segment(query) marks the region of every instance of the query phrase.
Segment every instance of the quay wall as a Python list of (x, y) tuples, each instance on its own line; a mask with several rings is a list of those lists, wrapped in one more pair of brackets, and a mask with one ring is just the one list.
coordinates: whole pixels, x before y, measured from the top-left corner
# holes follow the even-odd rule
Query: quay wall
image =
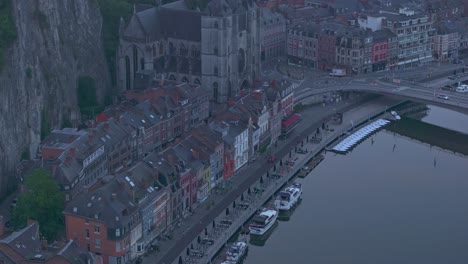
[[(344, 133), (352, 128), (352, 124), (343, 122), (341, 125), (329, 125), (334, 128), (334, 132), (329, 133), (322, 131), (322, 140), (319, 144), (305, 143), (304, 146), (310, 151), (306, 154), (298, 156), (298, 160), (289, 172), (278, 179), (270, 177), (261, 184), (257, 181), (253, 186), (259, 186), (266, 190), (250, 201), (250, 205), (248, 209), (243, 211), (238, 210), (236, 218), (229, 227), (225, 229), (223, 234), (220, 235), (213, 245), (207, 248), (203, 257), (196, 263), (211, 263), (213, 259), (216, 255), (233, 235), (271, 198), (284, 185), (303, 167), (308, 163), (310, 159), (317, 155), (336, 140), (343, 136)], [(372, 111), (362, 115), (354, 120), (355, 128), (372, 120), (379, 117), (385, 112), (396, 107), (402, 103), (387, 107), (383, 106), (377, 110)], [(216, 218), (220, 220), (226, 217), (225, 213), (223, 212)], [(305, 140), (307, 135), (311, 134), (309, 130), (307, 134), (302, 134), (301, 140)], [(176, 259), (172, 264), (179, 264)], [(240, 202), (240, 196), (235, 200)], [(346, 120), (346, 112), (343, 120)]]

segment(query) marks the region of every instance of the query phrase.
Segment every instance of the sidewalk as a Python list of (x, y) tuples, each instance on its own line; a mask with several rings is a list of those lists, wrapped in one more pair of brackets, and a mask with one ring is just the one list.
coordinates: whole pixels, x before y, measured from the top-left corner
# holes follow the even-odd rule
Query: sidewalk
[[(245, 172), (234, 178), (231, 184), (230, 190), (223, 194), (211, 195), (204, 204), (199, 207), (193, 214), (183, 221), (183, 224), (172, 233), (172, 240), (166, 241), (159, 246), (160, 252), (156, 254), (151, 254), (143, 259), (143, 263), (161, 263), (166, 264), (173, 263), (184, 250), (201, 234), (205, 227), (210, 226), (214, 219), (218, 217), (228, 206), (258, 180), (264, 174), (272, 169), (274, 165), (266, 162), (266, 155), (259, 157), (255, 163), (247, 165)], [(365, 103), (356, 108), (348, 102), (343, 102), (325, 108), (319, 107), (313, 107), (302, 113), (304, 119), (292, 133), (288, 139), (278, 142), (278, 146), (271, 151), (276, 157), (287, 157), (292, 148), (308, 135), (312, 135), (323, 122), (336, 112), (345, 112), (351, 109), (364, 109), (376, 103)], [(208, 204), (212, 205), (209, 210), (205, 209)]]

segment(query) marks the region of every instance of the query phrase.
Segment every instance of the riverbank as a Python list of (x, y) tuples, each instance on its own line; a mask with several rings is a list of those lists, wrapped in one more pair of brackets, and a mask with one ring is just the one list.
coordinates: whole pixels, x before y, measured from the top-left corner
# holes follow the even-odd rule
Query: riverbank
[(468, 135), (460, 132), (455, 131), (431, 124), (411, 118), (403, 117), (400, 121), (395, 123), (392, 125), (385, 128), (387, 130), (416, 140), (425, 143), (468, 156)]
[[(248, 192), (247, 197), (249, 206), (249, 210), (237, 209), (233, 206), (228, 209), (234, 211), (234, 215), (224, 214), (217, 220), (223, 222), (227, 220), (233, 223), (229, 226), (221, 226), (216, 229), (217, 233), (215, 237), (217, 240), (215, 244), (209, 247), (203, 248), (205, 254), (202, 258), (194, 260), (191, 258), (189, 263), (210, 263), (216, 255), (223, 247), (228, 239), (232, 236), (267, 202), (282, 188), (314, 157), (324, 150), (324, 148), (342, 135), (348, 130), (352, 128), (352, 122), (363, 123), (379, 116), (386, 110), (386, 106), (382, 104), (380, 105), (373, 105), (369, 103), (347, 112), (345, 121), (350, 121), (337, 124), (330, 122), (326, 122), (327, 130), (321, 130), (320, 134), (322, 138), (321, 142), (308, 142), (307, 137), (301, 139), (300, 143), (294, 146), (309, 150), (306, 154), (298, 154), (293, 151), (287, 156), (280, 159), (282, 161), (275, 172), (269, 177), (261, 177), (260, 180), (253, 185), (253, 189), (257, 189), (261, 192), (252, 194)], [(294, 162), (294, 166), (287, 166), (286, 163)]]
[[(305, 138), (314, 134), (318, 126), (319, 127), (331, 117), (336, 111), (343, 112), (347, 112), (344, 116), (346, 121), (340, 124), (348, 129), (350, 120), (355, 120), (361, 115), (366, 119), (375, 113), (376, 109), (385, 109), (385, 105), (390, 105), (394, 100), (383, 97), (369, 102), (344, 102), (327, 107), (321, 107), (311, 108), (301, 113), (303, 120), (296, 128), (286, 140), (279, 142), (277, 147), (271, 151), (278, 159), (278, 164), (267, 163), (267, 156), (260, 156), (255, 163), (250, 164), (241, 170), (240, 175), (234, 178), (229, 185), (231, 190), (221, 195), (213, 195), (207, 200), (206, 204), (214, 203), (210, 210), (204, 210), (202, 206), (192, 215), (176, 230), (171, 234), (172, 240), (159, 244), (160, 252), (147, 255), (143, 260), (143, 263), (178, 263), (178, 259), (186, 256), (185, 251), (190, 248), (191, 244), (197, 244), (198, 237), (203, 237), (212, 233), (220, 232), (216, 227), (216, 223), (225, 217), (225, 210), (235, 201), (240, 202), (243, 195), (247, 196), (248, 192), (248, 188), (259, 182), (260, 177), (266, 177), (266, 173), (274, 174), (274, 168), (279, 167), (279, 158), (287, 157), (292, 150)], [(329, 137), (337, 136), (337, 130)], [(297, 169), (302, 164), (296, 163)]]

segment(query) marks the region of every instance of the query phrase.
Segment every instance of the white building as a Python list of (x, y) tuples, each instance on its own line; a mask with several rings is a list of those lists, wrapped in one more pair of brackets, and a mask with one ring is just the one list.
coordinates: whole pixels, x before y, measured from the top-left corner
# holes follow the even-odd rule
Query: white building
[(248, 162), (249, 156), (249, 131), (248, 126), (238, 121), (234, 122), (231, 122), (230, 128), (228, 134), (229, 135), (234, 136), (234, 142), (235, 154), (234, 158), (235, 162), (234, 171), (236, 171)]
[(382, 28), (382, 26), (384, 19), (384, 17), (382, 16), (377, 16), (361, 15), (357, 20), (358, 24), (361, 29), (368, 29), (372, 30), (372, 32), (383, 29)]

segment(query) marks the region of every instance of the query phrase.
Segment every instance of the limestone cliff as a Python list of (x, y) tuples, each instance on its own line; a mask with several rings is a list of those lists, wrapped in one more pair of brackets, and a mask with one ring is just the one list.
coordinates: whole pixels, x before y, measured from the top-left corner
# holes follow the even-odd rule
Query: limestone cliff
[(110, 84), (107, 67), (101, 41), (102, 20), (97, 0), (13, 0), (13, 12), (17, 33), (17, 39), (8, 52), (0, 78), (0, 194), (4, 193), (9, 179), (14, 176), (13, 171), (23, 152), (28, 152), (32, 158), (36, 155), (37, 148), (40, 143), (41, 125), (47, 124), (51, 129), (60, 127), (64, 118), (73, 121), (79, 119), (79, 111), (77, 101), (77, 81), (79, 76), (86, 75), (93, 77), (96, 81), (98, 96), (102, 100), (103, 96)]

